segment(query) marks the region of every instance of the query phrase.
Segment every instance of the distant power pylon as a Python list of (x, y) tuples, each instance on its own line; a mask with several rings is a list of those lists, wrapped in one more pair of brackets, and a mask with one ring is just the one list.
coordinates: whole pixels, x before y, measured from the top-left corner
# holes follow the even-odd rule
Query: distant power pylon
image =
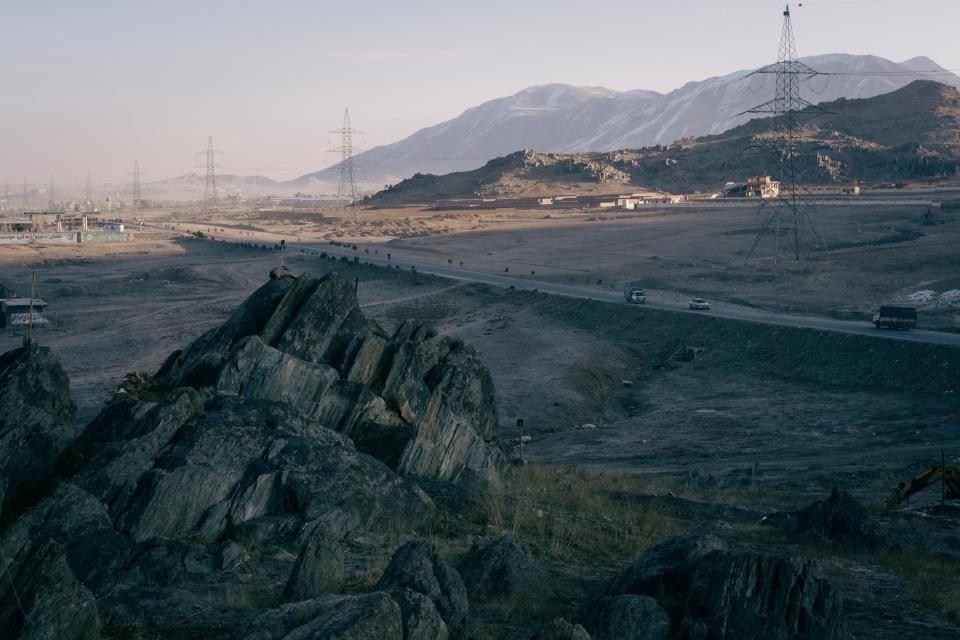
[(56, 206), (55, 197), (55, 189), (53, 177), (51, 174), (48, 190), (48, 211), (54, 211)]
[(9, 206), (10, 197), (9, 194), (9, 186), (7, 181), (4, 181), (3, 204), (3, 209), (6, 210)]
[(355, 178), (355, 168), (353, 160), (354, 151), (353, 142), (353, 134), (362, 132), (351, 127), (349, 108), (345, 109), (343, 125), (341, 129), (330, 132), (341, 135), (341, 144), (330, 152), (339, 152), (341, 156), (339, 181), (337, 195), (337, 201), (341, 219), (345, 216), (345, 207), (352, 206), (356, 201), (358, 196)]
[(207, 148), (205, 153), (206, 157), (206, 173), (204, 197), (205, 204), (216, 206), (218, 203), (218, 197), (216, 183), (216, 153), (214, 150), (212, 136), (209, 136)]
[(774, 132), (767, 142), (771, 155), (768, 173), (781, 184), (778, 197), (761, 198), (758, 213), (759, 226), (746, 258), (748, 262), (761, 241), (768, 233), (773, 233), (773, 264), (777, 270), (780, 266), (780, 250), (781, 226), (792, 231), (793, 254), (796, 260), (800, 260), (804, 231), (808, 227), (814, 238), (816, 249), (823, 250), (825, 246), (816, 223), (817, 211), (811, 193), (801, 184), (800, 165), (801, 150), (799, 145), (803, 120), (826, 112), (800, 96), (800, 83), (819, 74), (816, 70), (798, 61), (789, 5), (786, 4), (777, 63), (755, 70), (751, 75), (767, 74), (775, 76), (776, 85), (773, 99), (750, 109), (743, 113), (773, 114)]
[(23, 186), (22, 203), (23, 211), (25, 212), (29, 211), (29, 190), (27, 181), (24, 178)]
[(142, 207), (141, 186), (141, 179), (139, 165), (137, 160), (135, 160), (133, 174), (133, 200), (132, 205), (134, 209), (138, 209)]
[(92, 210), (93, 206), (93, 199), (92, 188), (91, 175), (88, 170), (86, 174), (85, 197), (85, 204), (86, 210)]

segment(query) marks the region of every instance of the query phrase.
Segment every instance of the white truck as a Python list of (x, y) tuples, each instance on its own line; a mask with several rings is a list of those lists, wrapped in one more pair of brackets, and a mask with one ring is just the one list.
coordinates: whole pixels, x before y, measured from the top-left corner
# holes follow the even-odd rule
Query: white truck
[(638, 286), (632, 285), (624, 288), (624, 298), (628, 304), (641, 304), (646, 302), (646, 296), (644, 290)]

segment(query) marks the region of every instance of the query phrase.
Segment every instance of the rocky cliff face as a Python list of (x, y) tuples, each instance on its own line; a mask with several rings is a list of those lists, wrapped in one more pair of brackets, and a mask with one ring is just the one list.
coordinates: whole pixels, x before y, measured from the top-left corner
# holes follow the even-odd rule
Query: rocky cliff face
[(492, 378), (476, 350), (448, 338), (436, 337), (429, 328), (410, 321), (389, 337), (378, 324), (362, 316), (351, 283), (333, 273), (319, 280), (308, 276), (272, 280), (244, 302), (226, 323), (206, 333), (181, 352), (174, 353), (157, 374), (159, 380), (168, 385), (208, 388), (250, 399), (280, 400), (351, 438), (359, 450), (372, 455), (400, 473), (444, 480), (492, 479), (502, 458), (492, 442), (496, 432), (497, 416)]
[(68, 377), (47, 348), (32, 344), (0, 356), (0, 521), (12, 517), (43, 491), (59, 455), (76, 434), (70, 423), (76, 407), (70, 397)]

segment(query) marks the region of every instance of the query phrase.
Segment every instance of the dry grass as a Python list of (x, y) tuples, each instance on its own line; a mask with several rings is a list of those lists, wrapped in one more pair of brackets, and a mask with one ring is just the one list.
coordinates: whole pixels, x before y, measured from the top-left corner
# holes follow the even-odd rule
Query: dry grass
[(537, 465), (519, 468), (501, 491), (489, 494), (483, 504), (482, 517), (494, 531), (515, 533), (526, 539), (545, 556), (554, 559), (566, 559), (575, 554), (601, 564), (621, 565), (625, 557), (631, 558), (640, 551), (679, 532), (679, 526), (665, 513), (624, 500), (618, 496), (649, 493), (650, 489), (642, 478), (631, 474), (591, 472), (585, 469)]
[(921, 607), (943, 615), (954, 623), (960, 623), (960, 560), (941, 556), (923, 555), (916, 552), (891, 552), (880, 554), (879, 559), (881, 563), (903, 575), (908, 583), (907, 596)]

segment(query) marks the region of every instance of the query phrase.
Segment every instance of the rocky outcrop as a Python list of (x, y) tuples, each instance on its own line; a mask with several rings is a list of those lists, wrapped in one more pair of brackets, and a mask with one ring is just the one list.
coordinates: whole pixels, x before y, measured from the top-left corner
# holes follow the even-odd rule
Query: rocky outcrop
[(863, 548), (876, 548), (882, 544), (882, 538), (865, 509), (846, 492), (839, 491), (835, 486), (827, 499), (815, 502), (804, 509), (796, 513), (796, 522), (791, 535), (800, 538), (811, 538), (823, 542), (831, 542)]
[(668, 640), (671, 627), (670, 618), (656, 600), (647, 596), (628, 594), (602, 598), (593, 607), (586, 621), (586, 625), (590, 632), (593, 640)]
[(531, 640), (591, 640), (591, 636), (581, 624), (573, 624), (562, 618), (556, 618), (540, 629), (532, 636)]
[(485, 537), (477, 539), (460, 564), (460, 570), (469, 598), (494, 598), (511, 600), (524, 593), (536, 592), (545, 598), (549, 589), (544, 573), (534, 560), (529, 549), (513, 533), (501, 537)]
[(70, 397), (68, 378), (59, 363), (48, 348), (31, 344), (0, 355), (0, 518), (8, 520), (48, 490), (54, 481), (54, 467), (59, 456), (76, 434), (70, 423), (76, 408)]
[(451, 339), (437, 336), (425, 326), (411, 321), (400, 326), (393, 336), (387, 336), (380, 326), (362, 315), (351, 283), (333, 273), (318, 280), (306, 275), (273, 279), (248, 298), (226, 323), (202, 335), (184, 350), (171, 356), (156, 375), (157, 381), (175, 387), (211, 388), (251, 399), (281, 400), (351, 438), (359, 450), (377, 458), (401, 474), (445, 480), (493, 479), (502, 460), (494, 444), (497, 419), (493, 381), (477, 350)]
[(403, 593), (408, 590), (421, 594), (433, 602), (451, 637), (457, 637), (464, 627), (469, 611), (469, 605), (466, 591), (460, 574), (443, 560), (434, 546), (421, 540), (413, 540), (400, 547), (394, 555), (377, 585), (377, 589), (392, 593), (399, 593), (399, 600), (404, 601)]
[(637, 562), (610, 582), (602, 596), (588, 608), (586, 618), (606, 597), (630, 594), (651, 596), (669, 615), (673, 635), (683, 638), (700, 639), (726, 638), (801, 639), (841, 639), (847, 637), (842, 602), (830, 583), (820, 577), (814, 562), (808, 559), (779, 557), (748, 550), (731, 549), (726, 543), (712, 536), (690, 534), (661, 543), (645, 552)]

